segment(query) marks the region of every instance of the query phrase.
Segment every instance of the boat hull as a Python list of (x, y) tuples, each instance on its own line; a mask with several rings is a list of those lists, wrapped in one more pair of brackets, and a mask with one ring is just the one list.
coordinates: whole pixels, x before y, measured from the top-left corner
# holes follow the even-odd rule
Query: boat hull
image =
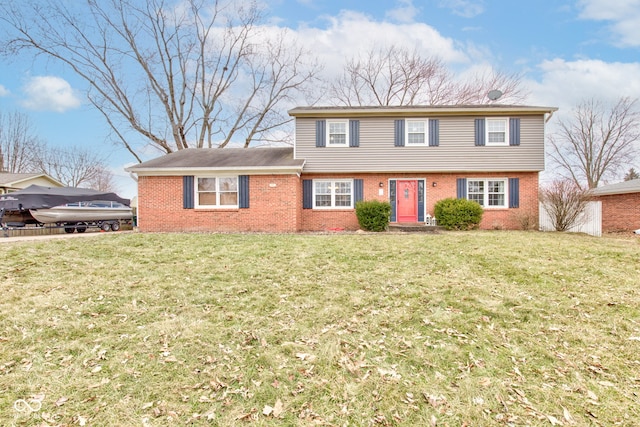
[(130, 207), (114, 208), (99, 208), (87, 207), (65, 206), (59, 206), (48, 209), (34, 209), (30, 210), (31, 215), (39, 222), (45, 224), (58, 223), (95, 222), (121, 220), (130, 220), (134, 217)]

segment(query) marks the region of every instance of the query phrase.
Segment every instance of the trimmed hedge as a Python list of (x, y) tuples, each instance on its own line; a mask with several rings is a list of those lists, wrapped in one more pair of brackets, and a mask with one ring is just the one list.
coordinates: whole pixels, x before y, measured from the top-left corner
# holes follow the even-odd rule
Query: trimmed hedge
[(483, 212), (481, 205), (476, 202), (465, 199), (448, 198), (438, 201), (435, 205), (435, 210), (434, 210), (438, 225), (450, 230), (466, 230), (478, 228), (482, 218)]
[(356, 204), (356, 215), (360, 226), (363, 230), (379, 232), (387, 230), (390, 219), (391, 211), (391, 206), (389, 202), (383, 202), (376, 200), (371, 200), (367, 201), (358, 201)]

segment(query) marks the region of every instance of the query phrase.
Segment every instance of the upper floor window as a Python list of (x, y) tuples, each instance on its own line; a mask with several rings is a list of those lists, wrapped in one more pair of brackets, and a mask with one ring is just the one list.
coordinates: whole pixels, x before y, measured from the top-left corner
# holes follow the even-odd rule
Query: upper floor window
[(426, 145), (427, 141), (427, 121), (423, 120), (411, 120), (407, 119), (405, 124), (406, 128), (406, 146), (417, 145)]
[(507, 208), (507, 179), (467, 179), (467, 198), (477, 202), (484, 207)]
[(217, 207), (227, 207), (231, 208), (238, 207), (238, 177), (198, 177), (196, 189), (196, 207), (204, 208)]
[(342, 120), (340, 121), (327, 121), (327, 142), (326, 144), (328, 147), (347, 146), (349, 145), (349, 137), (348, 130), (349, 120)]
[(353, 208), (353, 180), (313, 180), (313, 208)]
[(499, 119), (486, 119), (486, 146), (495, 145), (509, 145), (508, 119), (504, 118)]

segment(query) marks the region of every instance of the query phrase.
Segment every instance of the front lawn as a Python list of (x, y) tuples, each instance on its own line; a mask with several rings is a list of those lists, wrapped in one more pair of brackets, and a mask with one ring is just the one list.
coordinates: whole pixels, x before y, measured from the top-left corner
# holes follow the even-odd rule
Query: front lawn
[(315, 425), (338, 426), (554, 426), (631, 426), (640, 421), (640, 239), (529, 232), (477, 232), (430, 234), (106, 234), (84, 238), (0, 244), (0, 425), (32, 426)]

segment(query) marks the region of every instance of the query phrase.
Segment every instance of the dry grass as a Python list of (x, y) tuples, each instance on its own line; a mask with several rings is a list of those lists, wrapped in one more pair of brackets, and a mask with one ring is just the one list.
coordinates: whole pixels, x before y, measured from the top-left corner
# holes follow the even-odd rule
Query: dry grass
[[(640, 419), (640, 240), (529, 232), (470, 232), (435, 235), (398, 234), (278, 235), (109, 234), (91, 238), (0, 244), (0, 291), (4, 296), (0, 309), (0, 425), (56, 426), (185, 425), (402, 425), (406, 426), (571, 425), (634, 426)], [(35, 411), (15, 409), (19, 398), (29, 402)]]

